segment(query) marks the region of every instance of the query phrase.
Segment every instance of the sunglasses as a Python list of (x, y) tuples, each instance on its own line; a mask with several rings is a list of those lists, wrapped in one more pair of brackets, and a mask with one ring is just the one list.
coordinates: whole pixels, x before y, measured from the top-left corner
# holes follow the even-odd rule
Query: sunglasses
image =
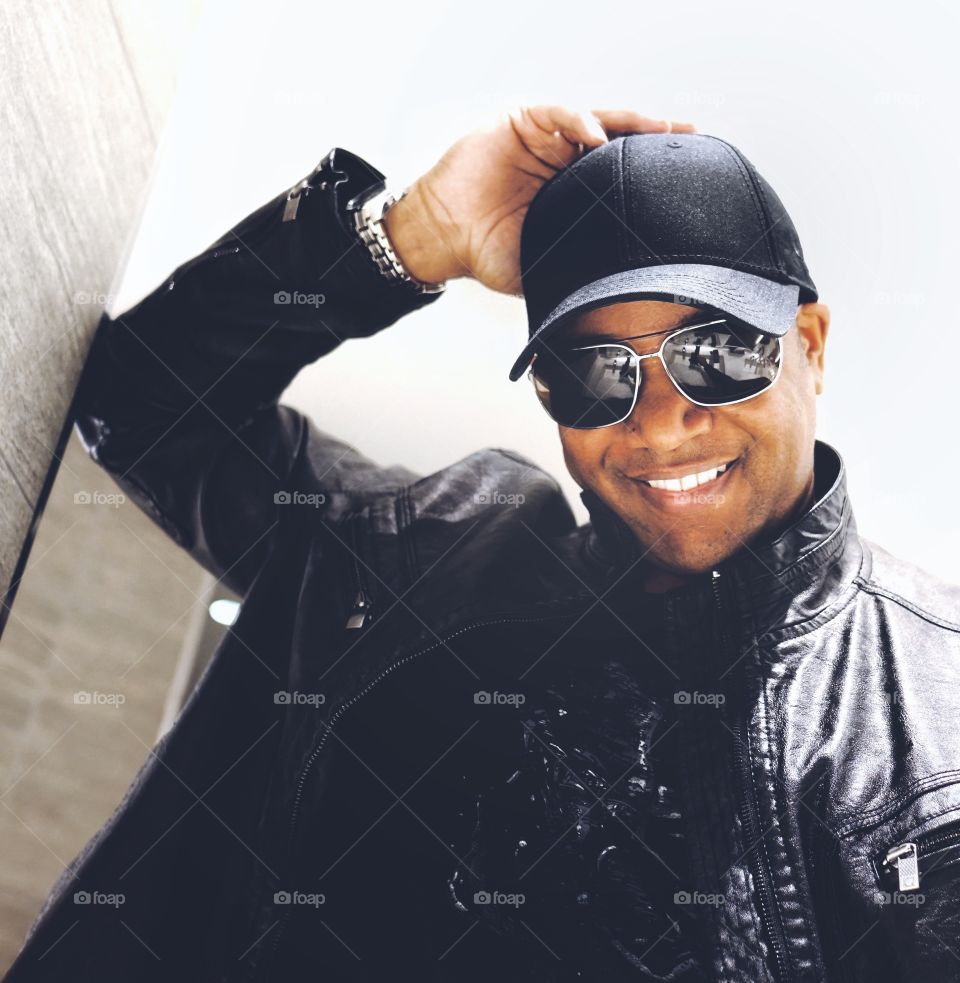
[(729, 316), (679, 328), (665, 337), (657, 351), (641, 355), (621, 340), (599, 344), (540, 350), (534, 357), (528, 372), (542, 406), (556, 423), (572, 429), (592, 429), (619, 424), (630, 416), (639, 397), (643, 375), (641, 363), (648, 358), (658, 358), (676, 390), (697, 406), (710, 407), (734, 405), (762, 394), (776, 382), (781, 372), (782, 348), (779, 337), (767, 334)]

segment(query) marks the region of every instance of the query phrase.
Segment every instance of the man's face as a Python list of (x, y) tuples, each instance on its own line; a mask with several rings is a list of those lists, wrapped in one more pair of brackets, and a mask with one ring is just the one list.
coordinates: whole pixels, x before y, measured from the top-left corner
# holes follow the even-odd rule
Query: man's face
[[(659, 359), (644, 359), (639, 397), (630, 418), (618, 424), (589, 431), (558, 427), (568, 470), (581, 487), (590, 488), (627, 523), (646, 552), (649, 570), (646, 589), (663, 590), (682, 582), (682, 577), (708, 570), (765, 531), (773, 531), (806, 505), (813, 486), (813, 451), (815, 436), (815, 397), (822, 389), (823, 351), (830, 315), (824, 304), (804, 304), (798, 310), (796, 324), (783, 338), (782, 372), (776, 383), (757, 397), (726, 407), (700, 408), (681, 395), (669, 380)], [(703, 319), (703, 313), (690, 306), (643, 300), (612, 304), (583, 313), (558, 332), (557, 344), (569, 340), (588, 345), (594, 336), (609, 339), (648, 335), (628, 342), (639, 354), (657, 351), (666, 334), (684, 324)], [(733, 465), (716, 479), (684, 492), (652, 488), (646, 481), (695, 475), (731, 461)]]

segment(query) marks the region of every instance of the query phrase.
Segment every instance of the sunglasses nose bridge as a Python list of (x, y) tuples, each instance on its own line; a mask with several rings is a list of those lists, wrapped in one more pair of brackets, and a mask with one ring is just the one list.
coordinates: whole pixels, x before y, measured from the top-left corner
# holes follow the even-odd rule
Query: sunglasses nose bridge
[(710, 412), (697, 404), (682, 393), (669, 374), (660, 350), (638, 357), (639, 377), (637, 394), (630, 413), (620, 422), (643, 440), (648, 447), (668, 451), (701, 432), (707, 432), (712, 425)]
[(662, 384), (665, 392), (669, 392), (689, 403), (685, 396), (679, 392), (670, 375), (661, 347), (654, 351), (641, 354), (634, 352), (638, 377), (636, 398), (634, 404), (633, 412), (635, 412), (651, 387), (651, 379), (656, 380), (653, 387), (659, 390)]

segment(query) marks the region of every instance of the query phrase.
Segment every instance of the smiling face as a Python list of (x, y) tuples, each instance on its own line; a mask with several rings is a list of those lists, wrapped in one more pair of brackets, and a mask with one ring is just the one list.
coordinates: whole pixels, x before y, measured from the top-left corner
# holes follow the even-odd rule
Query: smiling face
[[(823, 353), (830, 313), (824, 304), (812, 303), (799, 307), (795, 325), (782, 339), (782, 369), (776, 383), (756, 397), (734, 405), (707, 408), (693, 404), (676, 390), (659, 359), (643, 359), (640, 392), (631, 416), (619, 424), (586, 430), (558, 427), (567, 468), (580, 486), (591, 489), (628, 524), (646, 553), (646, 590), (664, 590), (683, 583), (685, 577), (706, 571), (753, 540), (782, 527), (808, 504), (814, 481), (815, 397), (822, 389)], [(551, 347), (564, 343), (591, 344), (595, 338), (623, 339), (640, 354), (657, 351), (664, 337), (677, 327), (697, 321), (703, 315), (696, 307), (643, 300), (606, 305), (580, 314), (559, 331)], [(713, 477), (713, 470), (725, 464), (727, 469)], [(685, 490), (675, 490), (679, 478)]]

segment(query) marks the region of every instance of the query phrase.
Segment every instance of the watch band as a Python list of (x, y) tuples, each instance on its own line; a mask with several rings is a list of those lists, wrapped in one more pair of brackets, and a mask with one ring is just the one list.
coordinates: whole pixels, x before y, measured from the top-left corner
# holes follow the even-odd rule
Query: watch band
[(372, 259), (384, 276), (391, 282), (406, 283), (412, 286), (418, 293), (431, 294), (442, 293), (446, 288), (446, 282), (434, 283), (427, 283), (414, 278), (403, 265), (392, 246), (383, 224), (383, 218), (390, 209), (408, 193), (406, 187), (399, 195), (395, 195), (386, 188), (367, 199), (354, 213), (355, 228), (362, 242), (366, 245)]

